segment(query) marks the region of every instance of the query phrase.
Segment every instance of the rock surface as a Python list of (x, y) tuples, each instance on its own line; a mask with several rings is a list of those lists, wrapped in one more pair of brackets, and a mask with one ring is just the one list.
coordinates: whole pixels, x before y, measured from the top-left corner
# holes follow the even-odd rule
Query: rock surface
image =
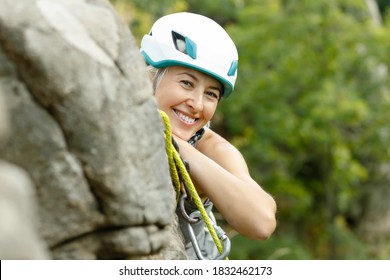
[[(110, 4), (102, 0), (26, 0), (22, 1), (1, 0), (0, 7), (0, 92), (7, 110), (0, 110), (0, 159), (7, 161), (1, 167), (14, 165), (19, 175), (6, 171), (9, 178), (16, 187), (5, 187), (2, 179), (0, 187), (31, 202), (32, 209), (36, 198), (37, 212), (38, 238), (44, 240), (36, 254), (30, 258), (46, 258), (45, 247), (49, 253), (49, 258), (66, 259), (184, 258), (183, 248), (175, 227), (175, 195), (171, 184), (163, 137), (163, 130), (144, 64), (132, 35)], [(15, 213), (24, 217), (21, 223), (34, 213), (26, 209), (19, 209)], [(1, 199), (11, 202), (18, 199), (6, 198), (1, 195)], [(30, 189), (21, 185), (28, 185), (31, 177)], [(18, 202), (10, 208), (21, 206)], [(29, 223), (21, 225), (30, 227)]]

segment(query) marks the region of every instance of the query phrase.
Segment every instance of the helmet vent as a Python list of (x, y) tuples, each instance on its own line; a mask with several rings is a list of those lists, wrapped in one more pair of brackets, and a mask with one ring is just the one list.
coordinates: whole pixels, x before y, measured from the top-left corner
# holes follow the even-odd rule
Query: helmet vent
[(174, 31), (172, 31), (172, 37), (175, 48), (180, 52), (181, 52), (190, 56), (191, 58), (196, 59), (196, 44), (192, 40), (187, 37), (185, 37), (178, 33)]
[(172, 31), (172, 37), (175, 48), (179, 51), (186, 54), (185, 37), (178, 33), (174, 31)]

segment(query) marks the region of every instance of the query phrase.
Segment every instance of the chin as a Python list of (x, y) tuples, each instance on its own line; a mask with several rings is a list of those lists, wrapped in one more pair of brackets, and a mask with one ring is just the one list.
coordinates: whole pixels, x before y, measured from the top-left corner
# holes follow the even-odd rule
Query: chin
[(192, 134), (191, 134), (187, 132), (172, 131), (173, 134), (181, 139), (185, 141), (188, 141), (195, 133), (195, 132)]

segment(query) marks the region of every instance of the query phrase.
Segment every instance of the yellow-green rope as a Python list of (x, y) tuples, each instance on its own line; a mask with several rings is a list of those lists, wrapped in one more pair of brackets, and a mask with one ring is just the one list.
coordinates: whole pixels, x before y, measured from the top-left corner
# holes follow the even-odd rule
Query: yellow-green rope
[(165, 138), (166, 148), (172, 180), (174, 186), (177, 194), (176, 199), (178, 201), (180, 194), (182, 186), (178, 173), (178, 169), (182, 175), (184, 180), (187, 185), (195, 204), (200, 212), (201, 216), (207, 227), (217, 247), (220, 254), (222, 254), (223, 250), (223, 246), (220, 239), (219, 239), (215, 230), (200, 198), (194, 186), (186, 168), (178, 152), (174, 146), (172, 142), (172, 133), (169, 118), (166, 113), (160, 110), (160, 114), (164, 123), (165, 127)]

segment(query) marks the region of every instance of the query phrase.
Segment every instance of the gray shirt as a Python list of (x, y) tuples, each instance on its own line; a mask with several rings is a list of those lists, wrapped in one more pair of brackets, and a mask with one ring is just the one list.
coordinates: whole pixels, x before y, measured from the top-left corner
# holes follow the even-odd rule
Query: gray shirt
[[(185, 200), (185, 209), (188, 215), (193, 218), (198, 217), (200, 218), (196, 223), (190, 224), (186, 221), (181, 212), (178, 205), (176, 212), (178, 216), (180, 228), (184, 238), (185, 243), (185, 247), (188, 258), (195, 260), (199, 259), (195, 252), (194, 247), (192, 243), (189, 230), (189, 226), (191, 226), (194, 233), (195, 237), (203, 258), (208, 259), (216, 259), (221, 256), (217, 247), (206, 225), (201, 216), (200, 212), (194, 202)], [(217, 225), (214, 217), (212, 213), (213, 203), (209, 200), (204, 201), (204, 207), (208, 215), (213, 223), (215, 224), (214, 227), (219, 234), (224, 234), (223, 230)]]

